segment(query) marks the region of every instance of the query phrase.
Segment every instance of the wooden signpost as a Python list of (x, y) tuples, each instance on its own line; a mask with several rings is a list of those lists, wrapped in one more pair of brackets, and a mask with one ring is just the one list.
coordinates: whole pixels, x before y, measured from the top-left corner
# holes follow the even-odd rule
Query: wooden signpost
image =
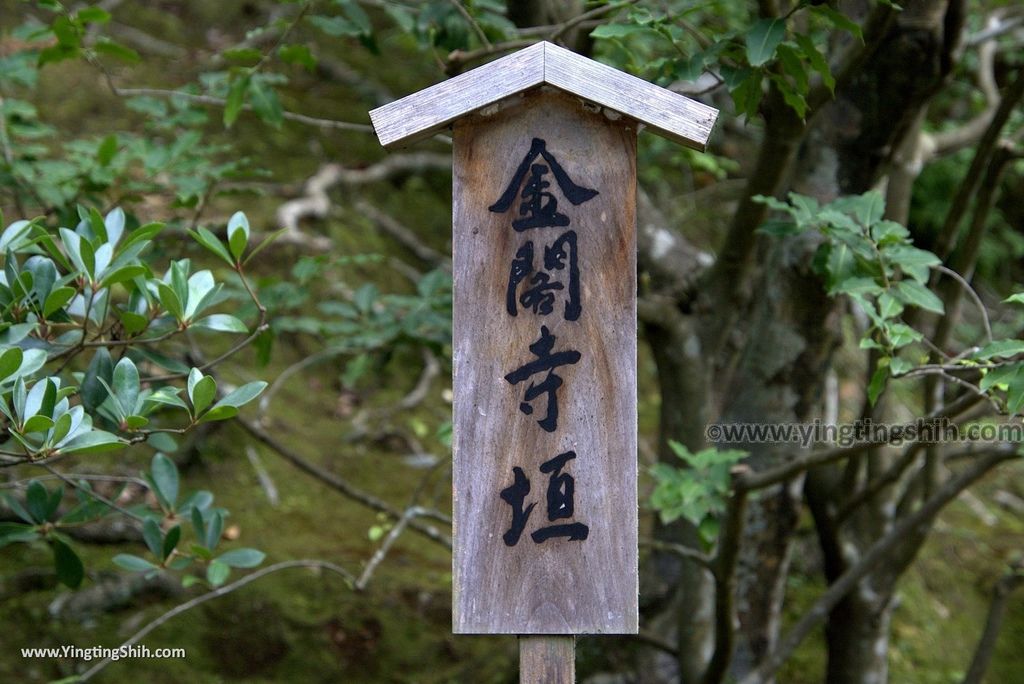
[(385, 148), (399, 147), (453, 125), (454, 433), (454, 495), (453, 629), (456, 634), (521, 634), (521, 682), (573, 682), (573, 634), (635, 634), (638, 627), (636, 407), (636, 134), (641, 125), (689, 147), (704, 149), (718, 111), (544, 41), (370, 112), (377, 135)]

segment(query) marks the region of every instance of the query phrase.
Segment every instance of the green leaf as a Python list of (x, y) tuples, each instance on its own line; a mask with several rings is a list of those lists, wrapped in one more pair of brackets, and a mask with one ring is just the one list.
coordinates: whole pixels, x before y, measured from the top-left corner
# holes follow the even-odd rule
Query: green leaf
[(24, 356), (23, 351), (18, 347), (11, 347), (4, 350), (0, 355), (0, 380), (4, 380), (12, 375), (21, 367)]
[(149, 561), (137, 556), (129, 554), (118, 554), (112, 558), (113, 563), (124, 569), (131, 571), (145, 571), (157, 569), (159, 568)]
[(238, 333), (245, 333), (249, 332), (247, 327), (240, 319), (228, 314), (214, 314), (193, 322), (191, 327), (221, 332)]
[(373, 30), (373, 26), (369, 17), (356, 0), (334, 0), (335, 4), (340, 5), (345, 16), (355, 24), (360, 30), (363, 35), (370, 35)]
[(636, 33), (649, 30), (645, 27), (634, 24), (618, 24), (610, 23), (598, 25), (590, 34), (590, 37), (597, 39), (612, 39), (623, 38)]
[(134, 363), (126, 356), (119, 361), (114, 368), (112, 376), (112, 386), (125, 415), (132, 415), (136, 413), (138, 405), (138, 399), (141, 387), (139, 373)]
[(311, 73), (315, 71), (317, 63), (308, 46), (299, 44), (287, 44), (281, 46), (278, 50), (278, 55), (281, 60), (290, 64), (294, 64), (302, 66)]
[(100, 53), (120, 60), (126, 63), (133, 64), (139, 63), (141, 60), (139, 53), (133, 49), (112, 40), (106, 37), (99, 37), (93, 46), (93, 49)]
[(812, 69), (820, 75), (824, 84), (834, 94), (835, 86), (835, 80), (827, 61), (822, 53), (818, 50), (810, 36), (800, 33), (796, 33), (796, 41), (802, 52), (810, 64)]
[(249, 548), (242, 548), (229, 551), (221, 555), (216, 560), (228, 566), (235, 568), (251, 568), (256, 567), (262, 563), (265, 558), (265, 553), (255, 549)]
[(179, 389), (171, 387), (163, 387), (145, 398), (145, 402), (171, 406), (184, 409), (191, 413), (189, 405), (178, 396)]
[(224, 245), (217, 236), (205, 228), (199, 227), (194, 231), (190, 231), (190, 235), (205, 248), (219, 257), (230, 265), (234, 265), (234, 262)]
[(995, 341), (987, 345), (974, 355), (975, 359), (984, 360), (994, 358), (1009, 358), (1024, 353), (1024, 340), (1008, 339)]
[(1012, 415), (1017, 414), (1024, 405), (1024, 373), (1018, 372), (1009, 384), (1007, 391), (1007, 406), (1008, 412)]
[(944, 307), (942, 302), (937, 295), (932, 292), (923, 285), (913, 280), (903, 280), (896, 284), (894, 293), (896, 297), (905, 304), (916, 306), (920, 308), (940, 314), (944, 313)]
[(822, 4), (812, 7), (813, 10), (824, 17), (836, 27), (847, 31), (863, 42), (863, 34), (860, 26), (848, 17), (826, 4)]
[(179, 322), (184, 319), (184, 312), (181, 300), (173, 289), (163, 282), (158, 282), (157, 287), (160, 301), (165, 310)]
[(68, 304), (77, 292), (73, 287), (63, 286), (52, 290), (46, 298), (43, 307), (42, 313), (45, 318), (49, 318)]
[(1005, 303), (1011, 303), (1024, 304), (1024, 293), (1017, 293), (1013, 295), (1002, 301)]
[(191, 520), (197, 539), (204, 542), (206, 538), (206, 529), (205, 524), (201, 510), (197, 507), (193, 507), (191, 511)]
[(1016, 375), (1022, 370), (1022, 364), (1011, 364), (1013, 365), (999, 366), (988, 370), (982, 378), (979, 384), (979, 389), (986, 391), (997, 385), (1007, 383), (1014, 379)]
[(212, 376), (204, 376), (190, 388), (190, 399), (193, 405), (194, 415), (200, 415), (211, 403), (216, 394), (216, 383)]
[(227, 565), (217, 560), (211, 561), (207, 569), (207, 580), (212, 586), (216, 587), (221, 585), (226, 581), (230, 574), (230, 567)]
[(106, 23), (110, 20), (111, 16), (108, 12), (101, 7), (97, 6), (90, 6), (79, 10), (75, 15), (78, 21), (85, 23)]
[(234, 77), (231, 82), (225, 104), (223, 115), (223, 122), (225, 126), (229, 128), (235, 123), (244, 104), (246, 94), (249, 88), (251, 78), (247, 73), (246, 75)]
[(204, 423), (225, 420), (235, 417), (238, 413), (238, 409), (232, 406), (216, 406), (207, 411), (196, 423)]
[(41, 433), (50, 430), (54, 425), (54, 421), (49, 417), (42, 415), (35, 415), (25, 421), (22, 431), (23, 434), (36, 433)]
[(267, 386), (268, 383), (263, 381), (256, 381), (245, 384), (229, 393), (216, 404), (216, 407), (223, 407), (228, 406), (238, 408), (248, 403), (260, 395)]
[(102, 166), (108, 166), (115, 156), (118, 150), (118, 137), (114, 134), (110, 134), (103, 139), (97, 148), (97, 162)]
[(23, 542), (31, 542), (39, 539), (39, 534), (35, 530), (33, 526), (18, 523), (6, 522), (0, 522), (0, 549), (12, 543)]
[(57, 451), (62, 454), (85, 454), (98, 453), (122, 449), (125, 445), (117, 436), (103, 430), (93, 430), (75, 437)]
[(780, 43), (784, 40), (786, 31), (785, 22), (781, 17), (761, 19), (748, 30), (745, 38), (747, 59), (750, 65), (755, 67), (763, 65), (772, 59)]
[(84, 567), (80, 559), (70, 546), (58, 539), (52, 539), (51, 543), (53, 550), (55, 568), (58, 580), (63, 584), (71, 588), (77, 588), (81, 583), (84, 577)]
[(266, 123), (279, 128), (283, 122), (283, 109), (276, 91), (264, 81), (254, 78), (250, 83), (249, 90), (249, 95), (252, 107), (256, 114)]
[(166, 560), (171, 554), (177, 546), (181, 536), (181, 529), (179, 525), (175, 525), (168, 532), (164, 540), (164, 543), (162, 551), (163, 553), (162, 558)]
[(868, 387), (868, 397), (871, 405), (874, 406), (882, 392), (884, 391), (889, 374), (889, 359), (884, 358), (879, 361), (878, 366), (873, 374)]
[(39, 523), (45, 523), (49, 518), (49, 493), (44, 485), (37, 480), (32, 480), (28, 486), (26, 494), (26, 506), (34, 522)]
[(153, 518), (148, 518), (144, 521), (143, 528), (143, 537), (146, 544), (151, 553), (156, 557), (162, 560), (163, 538), (159, 523)]
[(151, 462), (151, 473), (153, 481), (159, 493), (169, 508), (173, 510), (177, 502), (179, 490), (179, 477), (178, 470), (174, 462), (164, 454), (156, 453)]
[(223, 530), (224, 520), (223, 514), (217, 509), (210, 517), (206, 527), (205, 548), (212, 550), (219, 544)]
[(81, 385), (80, 394), (84, 408), (91, 413), (95, 412), (104, 402), (109, 395), (101, 380), (111, 383), (113, 375), (113, 363), (109, 352), (106, 347), (99, 347), (94, 354)]
[(353, 22), (343, 17), (331, 16), (315, 15), (307, 17), (307, 20), (314, 26), (330, 36), (335, 37), (357, 37), (363, 34), (363, 31)]
[(151, 240), (165, 228), (165, 224), (158, 222), (152, 222), (141, 226), (130, 233), (120, 245), (118, 250), (118, 254), (125, 252), (129, 248), (136, 244)]
[(224, 59), (237, 62), (247, 62), (256, 63), (262, 58), (262, 52), (256, 48), (248, 47), (238, 47), (236, 48), (230, 48), (221, 52), (221, 55)]
[(239, 211), (232, 216), (228, 223), (227, 232), (230, 251), (235, 260), (239, 260), (247, 245), (250, 235), (250, 228), (248, 220), (246, 216), (243, 212)]

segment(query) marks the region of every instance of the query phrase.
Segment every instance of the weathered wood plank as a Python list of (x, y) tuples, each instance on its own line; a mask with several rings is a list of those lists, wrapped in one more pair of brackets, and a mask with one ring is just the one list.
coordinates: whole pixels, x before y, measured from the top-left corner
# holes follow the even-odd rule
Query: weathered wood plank
[(718, 114), (715, 109), (550, 43), (541, 42), (371, 111), (370, 117), (382, 145), (387, 148), (403, 146), (432, 135), (461, 117), (470, 114), (510, 96), (547, 84), (636, 120), (658, 134), (699, 151), (705, 148)]
[(425, 138), (446, 127), (460, 117), (482, 108), (494, 102), (541, 84), (544, 73), (544, 43), (539, 43), (373, 110), (368, 114), (381, 143), (385, 148), (407, 145)]
[[(637, 632), (635, 144), (636, 126), (626, 118), (614, 121), (558, 91), (539, 91), (515, 98), (499, 113), (462, 118), (454, 128), (453, 220), (454, 334), (454, 523), (455, 527), (453, 628), (456, 633), (574, 634)], [(577, 235), (580, 313), (573, 321), (569, 314), (568, 285), (556, 294), (552, 311), (537, 314), (522, 305), (522, 297), (550, 246), (571, 230)], [(528, 181), (510, 188), (513, 204), (505, 211), (494, 210), (536, 139), (543, 140), (552, 159), (535, 159), (552, 173), (543, 176), (569, 225), (513, 230)], [(555, 369), (564, 384), (556, 390), (557, 429), (542, 429), (547, 403), (544, 395), (526, 403), (524, 389), (545, 379), (543, 372), (517, 385), (505, 377), (539, 356), (530, 348), (544, 338), (543, 329), (554, 337), (551, 352), (579, 351), (579, 359)], [(574, 479), (573, 516), (552, 520), (547, 499), (554, 473), (540, 471), (542, 465), (567, 452), (576, 454), (560, 468)], [(531, 486), (521, 506), (535, 505), (515, 546), (503, 536), (513, 528), (513, 505), (501, 493), (516, 484), (514, 469), (519, 467)], [(538, 542), (531, 535), (552, 524), (582, 523), (589, 528), (586, 539), (551, 538)], [(532, 242), (537, 262), (508, 299), (511, 265)], [(576, 185), (598, 192), (574, 207), (553, 175), (552, 158)], [(563, 282), (567, 273), (555, 270), (552, 276)], [(520, 405), (528, 403), (533, 414), (526, 415)]]
[(545, 47), (545, 82), (549, 84), (626, 115), (650, 127), (653, 132), (688, 147), (701, 151), (705, 149), (718, 114), (718, 110), (598, 62), (586, 58), (549, 42)]
[(520, 636), (520, 684), (575, 684), (575, 638), (571, 636)]

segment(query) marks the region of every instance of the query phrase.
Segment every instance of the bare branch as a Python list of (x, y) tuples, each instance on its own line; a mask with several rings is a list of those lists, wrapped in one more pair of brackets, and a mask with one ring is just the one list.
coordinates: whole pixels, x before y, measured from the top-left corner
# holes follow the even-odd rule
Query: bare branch
[(685, 545), (671, 542), (653, 539), (640, 539), (639, 546), (645, 548), (649, 548), (655, 551), (666, 552), (677, 556), (683, 559), (693, 561), (701, 565), (713, 573), (714, 571), (714, 559), (707, 555), (695, 549)]
[[(356, 581), (352, 574), (340, 566), (326, 561), (318, 560), (293, 560), (278, 563), (260, 569), (233, 582), (196, 597), (169, 610), (143, 627), (121, 644), (120, 648), (126, 648), (135, 644), (154, 630), (177, 616), (209, 601), (230, 593), (268, 575), (285, 569), (302, 568), (327, 571), (341, 576), (350, 587)], [(77, 681), (84, 682), (89, 680), (109, 665), (114, 660), (109, 657), (98, 662), (79, 677)]]
[(460, 0), (449, 0), (449, 2), (470, 26), (483, 46), (488, 48), (491, 47), (491, 43), (479, 23), (469, 13)]
[[(346, 497), (364, 506), (382, 513), (396, 520), (402, 518), (403, 512), (381, 499), (356, 487), (341, 477), (307, 460), (269, 434), (255, 422), (240, 418), (235, 422), (259, 441), (270, 448), (300, 470), (320, 481)], [(409, 522), (410, 528), (448, 549), (452, 548), (451, 538), (432, 525), (422, 523), (416, 519)], [(450, 518), (436, 511), (432, 511), (428, 514), (424, 513), (420, 517), (428, 517), (450, 525)]]
[(826, 619), (831, 611), (856, 585), (866, 575), (876, 569), (888, 554), (900, 546), (908, 535), (912, 535), (922, 527), (931, 525), (935, 517), (947, 504), (1000, 463), (1018, 457), (1016, 445), (1008, 445), (1002, 448), (992, 450), (985, 456), (942, 485), (920, 508), (896, 522), (887, 534), (872, 545), (857, 562), (836, 579), (778, 644), (747, 677), (741, 680), (741, 684), (759, 684), (770, 679), (778, 669), (811, 632)]
[(1010, 596), (1024, 581), (1024, 565), (1018, 562), (1012, 566), (1007, 572), (996, 584), (993, 590), (985, 626), (968, 670), (961, 684), (981, 684), (995, 650), (997, 640), (1007, 609)]
[(427, 509), (415, 506), (407, 509), (402, 515), (388, 534), (381, 545), (373, 555), (367, 564), (362, 573), (354, 585), (355, 590), (363, 591), (371, 578), (375, 570), (385, 558), (388, 552), (401, 534), (415, 517), (431, 514)]
[(735, 573), (743, 534), (748, 489), (743, 486), (743, 480), (751, 473), (747, 465), (737, 465), (732, 468), (733, 494), (729, 500), (715, 561), (715, 646), (713, 654), (703, 677), (703, 684), (720, 684), (726, 677), (733, 652), (736, 627), (735, 605), (736, 585)]

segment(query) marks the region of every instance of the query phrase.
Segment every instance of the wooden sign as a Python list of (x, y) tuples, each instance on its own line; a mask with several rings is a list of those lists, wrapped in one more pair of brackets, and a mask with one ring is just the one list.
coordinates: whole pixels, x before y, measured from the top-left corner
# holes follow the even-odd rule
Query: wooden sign
[(638, 622), (636, 443), (636, 135), (640, 124), (697, 149), (704, 148), (717, 111), (547, 43), (541, 43), (371, 112), (377, 134), (386, 147), (407, 143), (453, 123), (454, 431), (454, 632), (461, 633), (572, 634), (637, 632)]

